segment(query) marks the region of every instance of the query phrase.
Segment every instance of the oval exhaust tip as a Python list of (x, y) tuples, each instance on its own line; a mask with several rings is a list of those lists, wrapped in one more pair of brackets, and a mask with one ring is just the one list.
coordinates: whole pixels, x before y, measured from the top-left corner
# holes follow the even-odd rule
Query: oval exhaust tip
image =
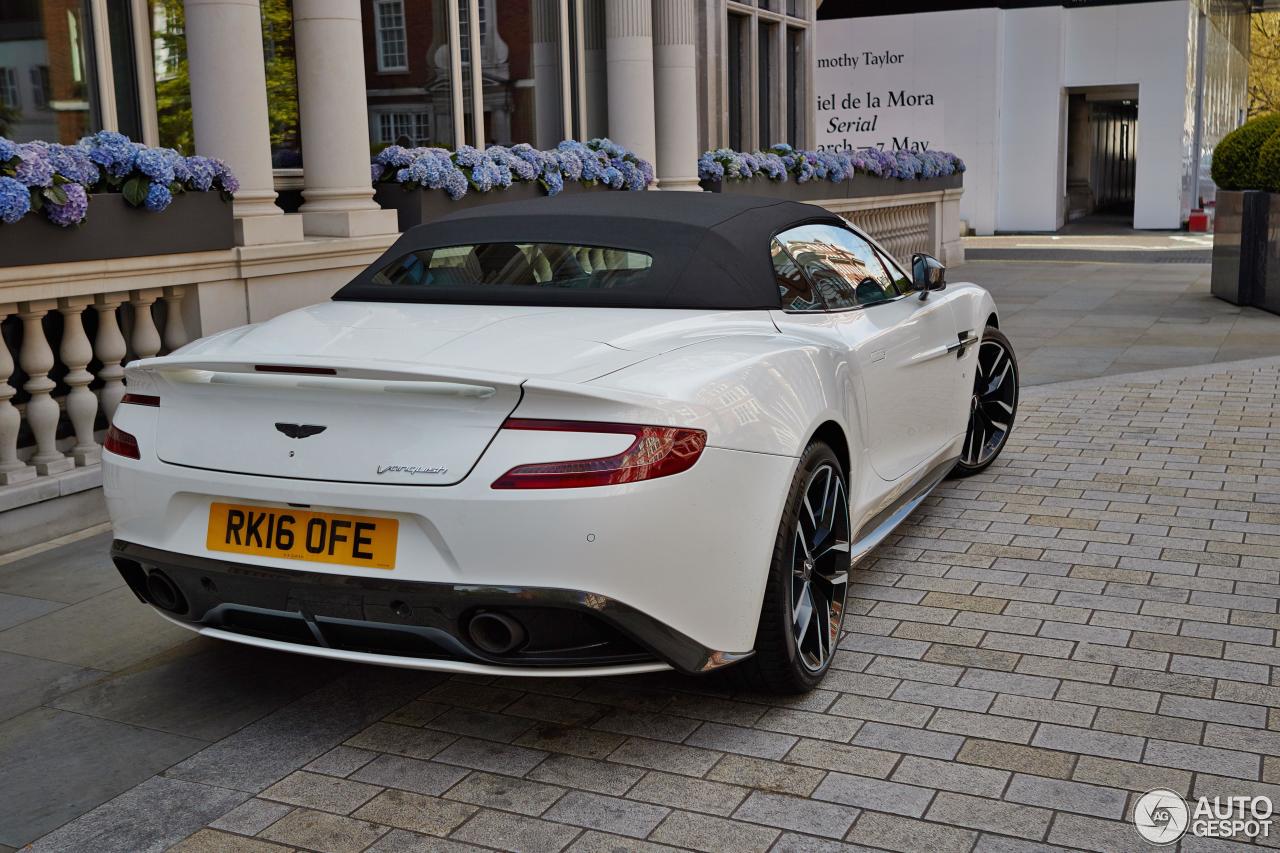
[(148, 574), (146, 581), (146, 588), (148, 597), (153, 604), (161, 609), (178, 614), (185, 613), (188, 608), (186, 600), (179, 588), (166, 574), (158, 570), (154, 570)]
[(497, 655), (507, 654), (521, 646), (527, 638), (527, 633), (524, 628), (518, 621), (504, 613), (483, 611), (472, 617), (467, 624), (467, 633), (472, 643), (486, 653)]

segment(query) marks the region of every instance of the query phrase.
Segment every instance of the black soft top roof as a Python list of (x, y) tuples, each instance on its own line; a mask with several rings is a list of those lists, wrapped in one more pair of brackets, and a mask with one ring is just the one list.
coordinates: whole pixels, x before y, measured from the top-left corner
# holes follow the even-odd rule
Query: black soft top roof
[[(646, 192), (598, 191), (488, 205), (462, 210), (405, 232), (378, 260), (335, 294), (336, 300), (523, 305), (721, 309), (780, 308), (780, 298), (770, 256), (770, 237), (795, 225), (816, 222), (844, 223), (840, 218), (814, 205), (741, 195), (700, 192)], [(373, 282), (373, 275), (409, 253), (426, 249), (497, 242), (543, 242), (621, 248), (650, 254), (653, 265), (641, 284), (615, 289), (566, 289), (524, 286), (444, 287), (391, 286)]]

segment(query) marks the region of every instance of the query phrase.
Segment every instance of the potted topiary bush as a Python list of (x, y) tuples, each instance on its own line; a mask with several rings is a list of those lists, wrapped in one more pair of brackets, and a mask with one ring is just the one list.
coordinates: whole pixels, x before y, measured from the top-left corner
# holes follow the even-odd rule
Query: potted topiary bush
[[(1280, 158), (1280, 112), (1253, 119), (1225, 136), (1215, 147), (1210, 174), (1218, 187), (1215, 218), (1211, 292), (1216, 296), (1237, 305), (1265, 307), (1280, 314), (1280, 285), (1267, 289), (1268, 220), (1272, 216), (1280, 217), (1280, 208), (1269, 215), (1270, 210), (1277, 207), (1280, 189), (1268, 192), (1264, 186), (1268, 167), (1263, 165), (1263, 150), (1267, 150), (1268, 162)], [(1280, 276), (1280, 263), (1272, 263), (1273, 275)], [(1271, 290), (1271, 300), (1267, 299), (1266, 290)]]
[(1261, 229), (1262, 233), (1261, 262), (1263, 269), (1259, 279), (1262, 284), (1260, 293), (1255, 289), (1253, 305), (1280, 315), (1280, 129), (1277, 129), (1259, 150), (1258, 162), (1255, 168), (1255, 183), (1260, 191), (1255, 194), (1265, 200), (1257, 203), (1258, 208), (1265, 208), (1265, 223)]

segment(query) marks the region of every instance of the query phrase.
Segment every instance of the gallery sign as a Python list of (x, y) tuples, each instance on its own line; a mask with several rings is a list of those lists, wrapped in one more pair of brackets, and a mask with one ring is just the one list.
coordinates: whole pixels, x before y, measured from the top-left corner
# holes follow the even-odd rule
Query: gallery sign
[[(938, 94), (930, 86), (904, 85), (914, 78), (911, 46), (905, 45), (856, 50), (845, 38), (819, 38), (815, 73), (818, 146), (819, 150), (848, 150), (872, 147), (890, 151), (905, 150), (916, 152), (943, 148), (944, 109)], [(850, 22), (833, 22), (830, 27), (848, 27)]]

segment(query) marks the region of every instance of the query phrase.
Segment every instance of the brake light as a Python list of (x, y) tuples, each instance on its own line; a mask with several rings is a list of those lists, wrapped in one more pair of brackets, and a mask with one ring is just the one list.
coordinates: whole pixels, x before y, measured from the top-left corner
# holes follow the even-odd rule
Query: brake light
[(140, 452), (136, 437), (112, 425), (107, 433), (103, 446), (105, 451), (127, 458), (140, 460)]
[(611, 423), (512, 418), (503, 423), (502, 429), (566, 432), (626, 434), (634, 437), (633, 442), (622, 452), (612, 456), (578, 460), (529, 464), (514, 467), (491, 485), (496, 489), (529, 489), (574, 488), (620, 484), (653, 479), (683, 472), (694, 465), (706, 445), (706, 432), (698, 429)]
[(124, 404), (132, 404), (153, 407), (160, 407), (160, 399), (158, 396), (130, 393), (126, 393), (122, 398), (120, 402)]
[(255, 365), (253, 369), (257, 372), (308, 375), (337, 375), (336, 369), (327, 367), (301, 366), (297, 365)]

